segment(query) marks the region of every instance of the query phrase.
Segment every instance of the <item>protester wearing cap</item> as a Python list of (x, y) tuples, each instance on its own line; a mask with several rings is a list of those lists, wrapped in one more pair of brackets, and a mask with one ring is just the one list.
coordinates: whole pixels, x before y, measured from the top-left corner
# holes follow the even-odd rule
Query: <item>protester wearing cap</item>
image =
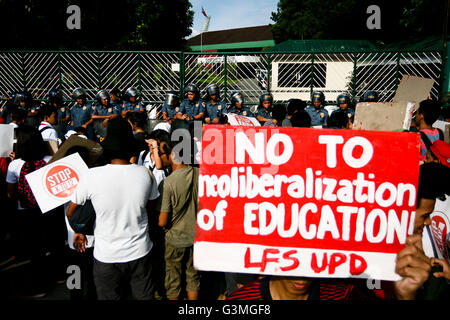
[(437, 140), (431, 145), (430, 149), (427, 154), (427, 158), (426, 158), (425, 162), (436, 162), (450, 168), (450, 144), (446, 142), (441, 140)]
[(171, 124), (166, 122), (161, 122), (157, 124), (156, 124), (152, 131), (158, 130), (160, 129), (165, 131), (169, 133), (171, 132)]
[[(94, 233), (95, 240), (94, 253), (94, 277), (98, 298), (102, 300), (116, 300), (125, 298), (122, 288), (124, 280), (130, 283), (133, 297), (140, 300), (153, 299), (154, 286), (151, 277), (151, 267), (150, 254), (153, 244), (149, 236), (149, 229), (147, 207), (148, 202), (157, 198), (159, 194), (155, 180), (151, 172), (142, 166), (130, 163), (131, 156), (136, 152), (137, 142), (134, 138), (131, 127), (127, 121), (121, 118), (117, 118), (109, 120), (107, 135), (102, 144), (105, 157), (109, 160), (109, 164), (89, 169), (84, 179), (79, 184), (70, 202), (67, 215), (70, 218), (78, 206), (83, 204), (90, 199), (96, 213), (96, 219)], [(74, 237), (74, 246), (80, 251), (85, 251), (86, 237), (77, 233)]]

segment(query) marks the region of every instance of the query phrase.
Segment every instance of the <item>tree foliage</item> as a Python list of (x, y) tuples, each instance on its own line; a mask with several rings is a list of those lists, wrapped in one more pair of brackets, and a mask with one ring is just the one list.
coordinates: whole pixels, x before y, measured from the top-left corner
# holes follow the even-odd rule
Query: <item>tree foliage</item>
[[(185, 42), (184, 38), (190, 35), (193, 18), (192, 6), (188, 0), (159, 1), (155, 0), (125, 0), (114, 2), (107, 0), (62, 0), (58, 1), (38, 0), (0, 0), (0, 32), (2, 37), (1, 48), (6, 49), (31, 49), (96, 50), (180, 50), (184, 48)], [(81, 10), (81, 29), (68, 30), (66, 23), (71, 14), (65, 12), (70, 5), (78, 5)]]
[[(272, 12), (272, 19), (275, 23), (271, 26), (274, 38), (277, 43), (290, 39), (294, 40), (305, 39), (362, 39), (377, 40), (388, 42), (420, 38), (442, 34), (445, 14), (445, 0), (323, 0), (319, 1), (313, 0), (280, 0), (277, 7), (277, 12)], [(380, 8), (381, 16), (381, 29), (368, 30), (367, 19), (372, 15), (366, 12), (369, 5), (376, 5)]]

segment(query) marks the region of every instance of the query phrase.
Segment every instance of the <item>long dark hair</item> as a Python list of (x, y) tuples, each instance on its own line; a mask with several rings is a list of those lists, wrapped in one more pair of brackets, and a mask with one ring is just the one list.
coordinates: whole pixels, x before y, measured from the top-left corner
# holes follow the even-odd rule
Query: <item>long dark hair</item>
[(40, 160), (46, 155), (47, 151), (47, 147), (38, 129), (32, 126), (26, 125), (22, 125), (17, 128), (17, 151), (16, 158), (20, 158), (25, 161), (31, 161)]

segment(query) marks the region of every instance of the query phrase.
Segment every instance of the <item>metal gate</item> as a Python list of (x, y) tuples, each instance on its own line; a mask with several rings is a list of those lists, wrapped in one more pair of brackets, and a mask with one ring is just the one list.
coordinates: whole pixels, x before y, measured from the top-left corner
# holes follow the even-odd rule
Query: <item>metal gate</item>
[(98, 90), (118, 88), (123, 90), (131, 86), (135, 87), (144, 103), (160, 105), (164, 100), (165, 93), (170, 90), (178, 90), (182, 98), (184, 85), (192, 82), (198, 85), (202, 93), (208, 84), (215, 83), (220, 86), (223, 98), (227, 100), (233, 91), (243, 92), (246, 104), (257, 105), (259, 96), (265, 91), (272, 92), (276, 103), (283, 103), (292, 98), (300, 98), (308, 101), (313, 90), (322, 90), (328, 103), (334, 103), (338, 93), (347, 92), (354, 97), (361, 97), (368, 89), (378, 91), (381, 101), (390, 101), (403, 75), (412, 75), (435, 79), (431, 94), (432, 98), (439, 98), (441, 90), (442, 56), (441, 52), (411, 52), (323, 53), (299, 52), (285, 53), (241, 52), (220, 53), (176, 52), (60, 51), (0, 51), (0, 90), (3, 106), (9, 93), (26, 90), (30, 91), (37, 100), (46, 100), (48, 92), (54, 88), (59, 88), (63, 91), (65, 100), (70, 100), (70, 94), (77, 86), (86, 89), (89, 100), (94, 100)]

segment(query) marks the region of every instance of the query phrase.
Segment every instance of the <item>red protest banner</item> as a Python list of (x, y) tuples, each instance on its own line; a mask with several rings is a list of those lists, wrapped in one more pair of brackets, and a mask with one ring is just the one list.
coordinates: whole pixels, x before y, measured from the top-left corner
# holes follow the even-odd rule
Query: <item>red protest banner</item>
[(199, 208), (194, 253), (194, 264), (200, 270), (305, 276), (360, 277), (393, 280), (398, 278), (394, 271), (396, 254), (403, 246), (413, 227), (419, 169), (419, 136), (413, 133), (299, 128), (287, 128), (204, 126), (202, 140), (202, 158), (199, 181)]

